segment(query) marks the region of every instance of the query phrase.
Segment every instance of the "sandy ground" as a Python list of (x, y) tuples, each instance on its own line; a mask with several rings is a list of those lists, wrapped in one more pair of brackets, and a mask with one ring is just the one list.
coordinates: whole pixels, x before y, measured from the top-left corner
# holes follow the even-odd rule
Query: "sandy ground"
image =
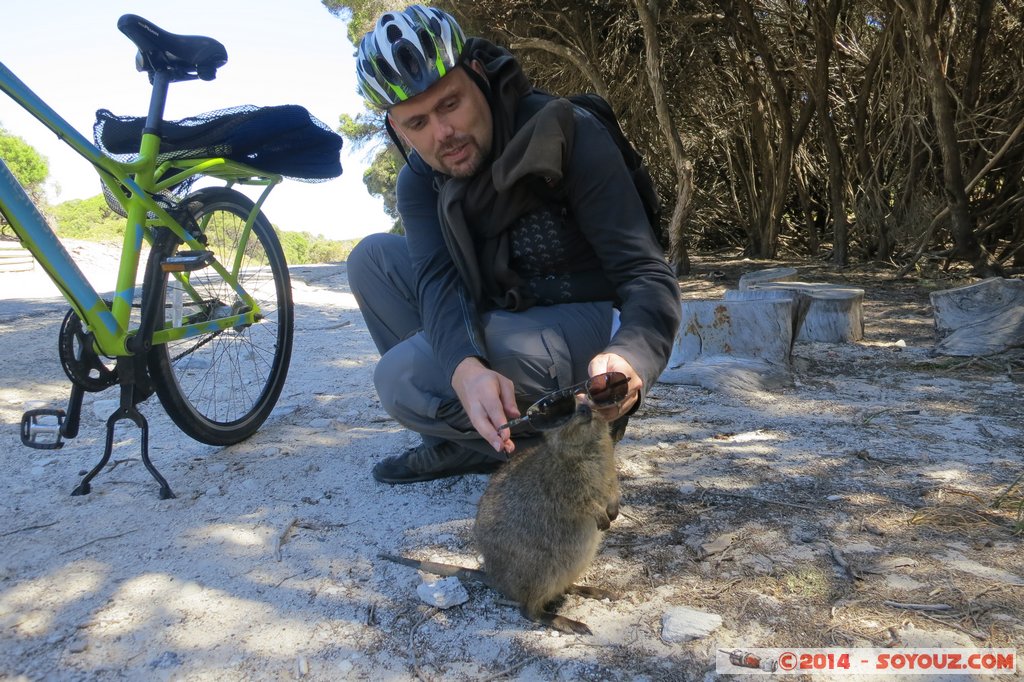
[[(658, 383), (617, 449), (624, 507), (584, 582), (613, 589), (622, 597), (613, 603), (567, 598), (560, 612), (591, 625), (594, 636), (563, 636), (531, 623), (485, 587), (469, 585), (467, 602), (442, 611), (417, 597), (418, 572), (376, 559), (380, 551), (477, 566), (470, 530), (484, 475), (390, 488), (372, 481), (370, 465), (417, 442), (381, 410), (370, 381), (377, 355), (347, 288), (345, 264), (292, 268), (298, 316), (294, 359), (280, 405), (263, 429), (248, 441), (225, 449), (201, 445), (178, 433), (153, 397), (141, 407), (151, 423), (151, 456), (178, 496), (164, 501), (141, 463), (136, 429), (120, 426), (111, 465), (96, 478), (88, 496), (70, 497), (79, 477), (98, 460), (115, 390), (87, 395), (81, 435), (58, 452), (22, 448), (17, 429), (22, 410), (41, 404), (63, 406), (69, 390), (56, 356), (56, 333), (65, 309), (39, 273), (0, 273), (0, 678), (18, 680), (488, 680), (714, 680), (716, 652), (756, 647), (991, 647), (1024, 650), (1024, 567), (1021, 560), (1019, 483), (996, 509), (992, 504), (1024, 471), (1024, 366), (1018, 353), (973, 360), (929, 356), (934, 341), (927, 292), (971, 280), (892, 283), (887, 270), (805, 270), (807, 281), (840, 281), (866, 287), (866, 338), (857, 344), (797, 344), (791, 385), (771, 391), (730, 391)], [(743, 273), (775, 264), (698, 260), (693, 278), (682, 283), (684, 297), (718, 297)], [(688, 639), (666, 626), (686, 608), (710, 614), (711, 632)], [(79, 245), (79, 255), (100, 287), (113, 270), (107, 251)], [(848, 675), (821, 674), (812, 679), (856, 679)], [(977, 676), (933, 676), (925, 679), (985, 679)]]

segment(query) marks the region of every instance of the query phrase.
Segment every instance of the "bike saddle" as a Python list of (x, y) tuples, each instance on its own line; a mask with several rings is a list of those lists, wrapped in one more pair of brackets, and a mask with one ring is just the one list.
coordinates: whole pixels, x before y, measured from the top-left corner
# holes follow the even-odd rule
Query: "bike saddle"
[(163, 30), (144, 18), (131, 14), (124, 14), (117, 22), (118, 29), (133, 41), (139, 50), (136, 60), (137, 70), (147, 72), (152, 80), (154, 72), (167, 72), (172, 82), (196, 79), (213, 80), (216, 75), (216, 70), (227, 62), (226, 48), (219, 42), (209, 37), (180, 35)]

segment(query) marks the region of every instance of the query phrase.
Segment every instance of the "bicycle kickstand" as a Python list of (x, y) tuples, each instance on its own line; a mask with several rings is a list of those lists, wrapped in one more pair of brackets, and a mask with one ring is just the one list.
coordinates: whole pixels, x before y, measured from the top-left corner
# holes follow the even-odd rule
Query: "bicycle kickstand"
[[(90, 482), (107, 464), (112, 454), (115, 426), (118, 421), (129, 420), (136, 424), (140, 430), (141, 457), (143, 464), (160, 486), (159, 499), (167, 499), (176, 498), (165, 478), (160, 474), (150, 460), (148, 450), (148, 422), (135, 405), (146, 397), (136, 400), (137, 385), (130, 378), (126, 378), (120, 385), (121, 394), (120, 405), (108, 418), (104, 453), (101, 459), (86, 475), (72, 493), (72, 497), (88, 494), (91, 489)], [(119, 362), (119, 374), (123, 371)]]

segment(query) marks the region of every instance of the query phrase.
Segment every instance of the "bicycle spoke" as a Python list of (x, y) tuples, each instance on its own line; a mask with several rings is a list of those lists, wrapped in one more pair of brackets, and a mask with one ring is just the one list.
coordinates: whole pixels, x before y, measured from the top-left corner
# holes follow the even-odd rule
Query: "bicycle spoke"
[[(162, 379), (156, 389), (169, 414), (182, 429), (197, 439), (214, 444), (236, 442), (250, 434), (268, 415), (281, 391), (290, 355), (293, 323), (290, 284), (284, 259), (272, 228), (261, 215), (250, 232), (244, 229), (253, 203), (234, 190), (199, 190), (191, 200), (198, 207), (196, 218), (207, 239), (207, 247), (229, 273), (235, 265), (237, 253), (243, 253), (236, 281), (250, 298), (243, 299), (233, 284), (210, 267), (184, 275), (177, 291), (168, 292), (170, 322), (184, 325), (210, 323), (244, 314), (254, 302), (259, 312), (254, 321), (183, 338), (156, 348), (151, 370)], [(246, 245), (239, 244), (243, 235), (249, 235)]]

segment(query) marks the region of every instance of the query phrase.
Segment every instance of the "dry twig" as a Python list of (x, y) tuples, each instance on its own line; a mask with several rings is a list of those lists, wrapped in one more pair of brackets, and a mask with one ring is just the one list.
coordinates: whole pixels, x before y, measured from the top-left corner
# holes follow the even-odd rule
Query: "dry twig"
[(540, 659), (542, 657), (538, 655), (525, 658), (492, 676), (484, 679), (489, 680), (497, 680), (510, 675), (528, 664)]
[(830, 552), (833, 559), (844, 571), (851, 580), (862, 580), (863, 578), (856, 569), (853, 568), (834, 544), (829, 543)]
[(770, 504), (801, 509), (809, 511), (817, 511), (815, 507), (794, 503), (785, 502), (735, 493), (731, 493), (699, 486), (699, 488), (702, 492), (702, 496), (706, 494), (722, 496), (748, 500), (756, 502), (760, 504)]
[(19, 533), (34, 530), (45, 528), (55, 525), (59, 522), (56, 521), (51, 523), (29, 526), (17, 529), (0, 534), (0, 537), (5, 537)]
[(292, 529), (298, 522), (298, 518), (293, 518), (285, 527), (281, 533), (274, 539), (273, 548), (274, 556), (276, 561), (282, 561), (282, 554), (281, 549), (283, 545), (287, 540), (288, 536)]
[(952, 627), (980, 641), (987, 641), (989, 637), (985, 634), (965, 627), (954, 621), (945, 619), (936, 618), (925, 613), (921, 613), (920, 616), (932, 621), (943, 625)]
[(947, 611), (952, 609), (952, 606), (945, 604), (925, 604), (903, 603), (884, 599), (883, 604), (890, 607), (900, 609), (920, 611)]
[(427, 678), (420, 669), (418, 664), (414, 640), (416, 632), (420, 626), (429, 620), (441, 610), (436, 607), (431, 607), (424, 615), (421, 619), (414, 624), (410, 630), (409, 637), (409, 647), (411, 658), (412, 666), (417, 677), (426, 681)]
[(98, 538), (61, 552), (58, 554), (63, 555), (68, 554), (93, 544), (106, 540), (116, 539), (137, 531), (139, 529), (135, 528), (115, 535), (102, 537)]

